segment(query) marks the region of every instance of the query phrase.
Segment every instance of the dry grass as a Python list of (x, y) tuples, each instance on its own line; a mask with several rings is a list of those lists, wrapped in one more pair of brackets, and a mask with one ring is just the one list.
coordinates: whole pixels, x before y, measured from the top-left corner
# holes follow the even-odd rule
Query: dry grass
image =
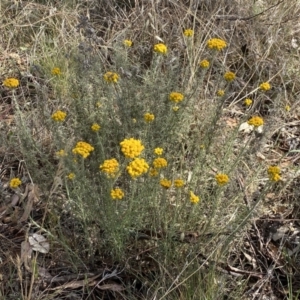
[[(300, 43), (298, 20), (300, 9), (298, 1), (223, 1), (116, 1), (67, 1), (54, 5), (46, 1), (1, 3), (0, 71), (1, 81), (12, 76), (20, 80), (20, 86), (13, 91), (1, 86), (0, 118), (1, 122), (0, 259), (1, 299), (249, 299), (298, 299), (300, 288), (298, 251), (299, 237), (299, 127), (300, 119), (298, 66)], [(137, 183), (129, 201), (117, 205), (106, 203), (108, 182), (103, 176), (99, 179), (93, 177), (101, 161), (114, 155), (121, 160), (115, 146), (125, 137), (123, 132), (131, 132), (147, 142), (146, 147), (163, 144), (173, 168), (164, 174), (175, 178), (180, 174), (187, 181), (187, 189), (179, 194), (173, 190), (163, 193), (153, 184), (146, 185), (146, 179)], [(106, 143), (102, 150), (96, 149), (97, 161), (91, 160), (77, 168), (69, 161), (58, 160), (54, 153), (62, 147), (69, 152), (80, 137), (101, 146), (102, 138)], [(163, 93), (174, 90), (184, 91), (190, 101), (181, 117), (174, 121), (162, 107)], [(239, 126), (255, 114), (264, 118), (264, 133), (248, 133), (239, 131)], [(144, 125), (135, 125), (130, 118), (138, 118), (145, 109), (155, 111), (156, 118), (167, 117), (163, 123), (154, 123), (152, 129)], [(212, 37), (223, 38), (229, 45), (221, 54), (212, 55), (205, 42)], [(51, 250), (46, 253), (33, 249), (28, 240), (34, 233), (45, 236)], [(102, 83), (102, 74), (112, 70), (118, 72), (123, 80), (115, 90)], [(162, 41), (169, 47), (168, 55), (156, 69), (153, 45)], [(58, 109), (66, 110), (70, 116), (64, 128), (52, 125), (51, 114)], [(271, 164), (280, 166), (282, 181), (273, 184), (269, 182), (266, 170)], [(108, 121), (101, 125), (101, 139), (96, 141), (87, 128), (93, 119)], [(199, 206), (187, 206), (185, 193), (191, 189), (202, 195)], [(213, 177), (220, 172), (230, 175), (230, 184), (225, 189), (217, 188)], [(207, 72), (200, 76), (198, 62), (209, 58), (213, 63)], [(122, 175), (115, 182), (129, 193), (133, 183)], [(236, 74), (236, 79), (230, 86), (222, 81), (222, 74), (230, 70)], [(9, 189), (9, 180), (14, 177), (22, 178), (23, 185), (17, 190)], [(264, 94), (257, 90), (259, 83), (269, 81), (273, 88)], [(74, 185), (66, 180), (66, 171), (75, 173), (78, 179)], [(196, 32), (192, 39), (184, 38), (182, 31), (190, 27)], [(135, 44), (124, 54), (123, 39), (131, 39)], [(62, 77), (51, 76), (51, 70), (58, 65), (62, 71)], [(221, 103), (215, 92), (221, 88), (227, 91)], [(243, 104), (246, 97), (254, 100), (249, 109)], [(99, 100), (102, 106), (99, 112), (94, 106)], [(115, 100), (122, 91), (122, 103)]]

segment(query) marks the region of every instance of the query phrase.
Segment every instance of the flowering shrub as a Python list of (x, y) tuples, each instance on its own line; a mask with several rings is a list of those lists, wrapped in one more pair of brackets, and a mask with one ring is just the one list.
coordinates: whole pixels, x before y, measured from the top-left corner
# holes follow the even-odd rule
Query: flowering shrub
[(271, 89), (271, 85), (267, 82), (264, 82), (259, 85), (259, 89), (263, 91), (267, 91)]
[(197, 204), (200, 200), (199, 196), (196, 196), (191, 190), (190, 192), (190, 200), (192, 204)]
[(162, 155), (163, 153), (163, 149), (158, 147), (159, 148), (155, 148), (154, 150), (154, 154), (158, 155)]
[(168, 50), (166, 45), (162, 43), (159, 43), (153, 46), (155, 47), (153, 48), (154, 52), (158, 53), (159, 54), (167, 54), (167, 52)]
[(93, 150), (94, 152), (94, 147), (93, 147), (88, 143), (81, 141), (76, 144), (75, 148), (72, 149), (72, 153), (75, 154), (77, 154), (83, 157), (84, 159), (88, 157)]
[(51, 74), (55, 76), (58, 76), (62, 74), (60, 68), (56, 67), (51, 70)]
[(211, 39), (207, 41), (207, 46), (208, 48), (213, 50), (220, 51), (226, 47), (227, 45), (225, 41), (221, 39), (215, 38)]
[(117, 73), (111, 72), (106, 72), (103, 76), (104, 80), (109, 83), (117, 83), (119, 79), (119, 75)]
[(172, 183), (170, 180), (163, 178), (165, 179), (161, 179), (160, 181), (160, 185), (166, 189), (169, 189), (171, 187)]
[(99, 124), (95, 123), (93, 123), (92, 127), (91, 125), (91, 130), (95, 132), (99, 131), (101, 127), (100, 126)]
[(186, 31), (185, 29), (183, 33), (184, 35), (184, 36), (188, 37), (192, 37), (194, 35), (194, 31), (191, 29), (186, 29)]
[(125, 195), (122, 189), (118, 188), (114, 188), (116, 189), (112, 189), (110, 193), (112, 199), (119, 200), (123, 199), (124, 195)]
[(169, 100), (174, 102), (177, 103), (183, 101), (184, 97), (184, 95), (178, 92), (172, 92), (171, 94), (170, 92), (169, 99)]
[(130, 162), (128, 166), (126, 168), (129, 175), (134, 178), (142, 175), (142, 174), (147, 172), (149, 168), (149, 166), (145, 160), (141, 158), (136, 158), (131, 162)]
[(251, 99), (247, 98), (244, 100), (244, 104), (247, 106), (250, 106), (251, 105), (253, 101)]
[(9, 184), (10, 188), (14, 189), (15, 188), (19, 187), (22, 183), (22, 182), (19, 178), (15, 177), (17, 178), (13, 178), (11, 179)]
[(228, 183), (229, 181), (229, 179), (228, 175), (220, 173), (216, 175), (215, 178), (217, 182), (218, 185), (222, 186)]
[(211, 63), (207, 60), (205, 59), (203, 60), (199, 63), (200, 67), (204, 69), (209, 68), (210, 64)]
[(280, 168), (277, 166), (271, 166), (268, 168), (268, 172), (269, 178), (270, 180), (276, 182), (280, 180), (281, 180), (280, 172), (281, 172)]
[(144, 147), (141, 142), (140, 140), (136, 140), (136, 139), (131, 138), (129, 139), (124, 139), (120, 144), (121, 148), (121, 152), (123, 153), (125, 157), (130, 158), (134, 158), (139, 156), (144, 149)]
[(131, 40), (126, 39), (123, 41), (123, 45), (127, 47), (131, 47), (133, 43)]
[(107, 174), (109, 178), (110, 177), (115, 177), (119, 169), (119, 165), (118, 161), (114, 158), (106, 160), (99, 166), (99, 167), (101, 171)]
[(264, 123), (263, 119), (261, 117), (257, 116), (254, 116), (248, 120), (248, 124), (253, 126), (256, 127), (262, 126)]
[(56, 111), (55, 113), (53, 113), (51, 117), (54, 121), (59, 122), (63, 122), (65, 119), (67, 115), (66, 113), (60, 110)]
[(8, 88), (17, 88), (19, 85), (19, 80), (15, 78), (8, 78), (3, 81), (3, 85)]
[(226, 72), (224, 75), (224, 79), (229, 82), (233, 81), (235, 78), (236, 77), (235, 73), (231, 72)]
[(144, 114), (144, 120), (147, 122), (152, 122), (155, 118), (154, 114), (149, 113), (145, 113), (147, 114)]
[(155, 169), (157, 169), (166, 167), (168, 164), (166, 160), (167, 159), (161, 158), (160, 157), (155, 159), (154, 158), (153, 165)]

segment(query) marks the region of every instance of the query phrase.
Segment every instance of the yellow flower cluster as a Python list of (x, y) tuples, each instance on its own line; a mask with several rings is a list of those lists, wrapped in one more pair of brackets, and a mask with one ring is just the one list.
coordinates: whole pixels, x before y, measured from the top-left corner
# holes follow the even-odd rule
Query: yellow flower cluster
[(171, 94), (170, 92), (169, 99), (169, 100), (174, 102), (177, 103), (183, 101), (184, 97), (184, 95), (178, 92), (172, 92)]
[(60, 111), (62, 110), (57, 110), (59, 111), (54, 112), (51, 117), (54, 121), (61, 122), (63, 122), (65, 119), (67, 115), (66, 112)]
[(267, 91), (271, 89), (271, 85), (267, 82), (264, 82), (259, 85), (259, 89), (263, 91)]
[(145, 113), (144, 116), (144, 120), (147, 122), (152, 122), (155, 118), (154, 114), (149, 113)]
[(159, 173), (158, 172), (155, 168), (151, 168), (149, 172), (149, 175), (152, 177), (158, 176)]
[(280, 168), (277, 166), (271, 166), (268, 168), (268, 172), (269, 178), (270, 180), (276, 182), (280, 180), (281, 180), (280, 172)]
[(224, 90), (218, 90), (217, 92), (217, 96), (221, 97), (224, 96), (225, 92)]
[(172, 108), (174, 112), (177, 112), (179, 109), (179, 107), (177, 106), (175, 106)]
[(122, 189), (118, 188), (114, 188), (116, 189), (112, 189), (110, 193), (110, 195), (112, 199), (116, 199), (120, 200), (124, 197), (124, 193)]
[(211, 49), (215, 50), (220, 51), (227, 46), (226, 42), (224, 40), (216, 38), (214, 38), (207, 41), (207, 46), (210, 50)]
[(56, 156), (61, 157), (63, 157), (67, 156), (67, 152), (66, 154), (65, 150), (62, 149), (56, 152)]
[(166, 45), (162, 43), (159, 43), (153, 46), (155, 47), (153, 48), (154, 52), (161, 54), (167, 54), (167, 47)]
[(249, 119), (247, 123), (250, 125), (255, 126), (253, 127), (258, 127), (263, 125), (264, 123), (263, 118), (262, 118), (258, 116), (253, 116), (253, 117)]
[(155, 159), (154, 159), (153, 163), (153, 167), (156, 169), (158, 169), (162, 168), (167, 167), (168, 163), (167, 163), (166, 159), (160, 157)]
[(19, 187), (22, 183), (20, 179), (16, 177), (17, 178), (13, 178), (11, 179), (9, 184), (10, 188), (13, 188), (11, 189)]
[(229, 182), (229, 178), (228, 175), (220, 173), (216, 175), (215, 178), (218, 184), (218, 185), (222, 186), (228, 183)]
[(93, 147), (88, 143), (81, 141), (76, 144), (75, 148), (72, 149), (72, 153), (76, 155), (76, 154), (80, 155), (84, 158), (87, 158), (90, 154), (93, 150), (94, 152), (94, 147)]
[(244, 103), (246, 106), (250, 106), (253, 102), (250, 98), (246, 98), (244, 102)]
[(207, 60), (205, 59), (203, 60), (199, 63), (200, 67), (204, 69), (209, 68), (210, 64), (211, 63)]
[(184, 35), (184, 36), (188, 37), (192, 37), (194, 35), (194, 31), (191, 29), (186, 29), (186, 31), (185, 29), (183, 33)]
[(58, 76), (62, 74), (60, 68), (56, 67), (51, 70), (51, 74), (55, 76)]
[(109, 178), (110, 177), (114, 178), (119, 169), (119, 164), (117, 160), (113, 158), (111, 159), (105, 160), (99, 167), (101, 171), (107, 174)]
[(154, 154), (158, 155), (162, 155), (163, 153), (163, 149), (158, 147), (159, 148), (155, 148), (154, 150)]
[(181, 179), (175, 179), (174, 182), (174, 186), (178, 188), (182, 187), (183, 185), (184, 187), (184, 181)]
[(288, 105), (287, 106), (286, 104), (285, 109), (288, 113), (291, 109), (292, 108)]
[(191, 190), (190, 192), (190, 200), (192, 204), (197, 204), (200, 200), (199, 196), (196, 196)]
[(136, 140), (136, 139), (131, 138), (129, 139), (124, 139), (121, 143), (120, 141), (121, 151), (125, 157), (130, 158), (134, 158), (139, 156), (144, 149), (144, 147), (141, 142), (140, 140)]
[(149, 166), (145, 160), (141, 158), (135, 158), (134, 160), (130, 162), (128, 166), (126, 167), (127, 171), (132, 178), (134, 178), (142, 175), (142, 174), (147, 172), (149, 168)]
[(67, 176), (67, 177), (69, 180), (73, 180), (75, 178), (75, 174), (73, 173), (69, 173)]
[(95, 132), (99, 131), (100, 129), (100, 125), (96, 123), (93, 123), (92, 127), (91, 125), (91, 130)]
[(230, 72), (226, 72), (224, 75), (224, 79), (229, 82), (233, 81), (234, 80), (236, 76), (235, 73), (228, 71)]
[(171, 187), (172, 183), (171, 181), (164, 178), (165, 179), (161, 179), (160, 181), (160, 185), (166, 189), (169, 189)]
[(8, 78), (3, 81), (3, 85), (8, 88), (17, 88), (19, 85), (19, 80), (15, 78)]
[(103, 76), (104, 80), (109, 83), (117, 83), (119, 79), (119, 75), (117, 73), (111, 72), (106, 72)]
[(133, 43), (131, 40), (126, 39), (123, 41), (123, 45), (127, 47), (131, 47)]

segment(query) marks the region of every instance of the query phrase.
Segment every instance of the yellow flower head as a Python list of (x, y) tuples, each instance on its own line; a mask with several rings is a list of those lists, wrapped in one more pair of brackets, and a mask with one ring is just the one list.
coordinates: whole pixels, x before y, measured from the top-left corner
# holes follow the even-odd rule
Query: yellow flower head
[(57, 157), (63, 157), (67, 156), (67, 152), (66, 154), (65, 150), (62, 149), (56, 152), (56, 154)]
[(123, 45), (126, 47), (131, 47), (133, 43), (131, 40), (126, 39), (123, 41)]
[(158, 155), (162, 155), (163, 153), (163, 148), (158, 148), (160, 147), (154, 149), (154, 154)]
[(75, 174), (73, 173), (69, 173), (67, 176), (67, 177), (69, 180), (73, 180), (75, 178)]
[(54, 112), (51, 117), (54, 121), (59, 122), (63, 122), (65, 119), (67, 115), (66, 113), (60, 110), (59, 110), (55, 112)]
[(288, 113), (291, 109), (292, 108), (288, 105), (287, 106), (286, 104), (285, 109)]
[(271, 85), (267, 82), (264, 82), (259, 85), (259, 89), (263, 91), (267, 91), (271, 89)]
[(99, 100), (96, 104), (96, 107), (99, 108), (102, 106), (101, 102)]
[(96, 132), (100, 130), (100, 125), (96, 123), (92, 123), (94, 124), (91, 126), (92, 131)]
[(158, 171), (156, 169), (152, 168), (151, 168), (149, 172), (149, 174), (151, 177), (155, 177), (158, 176)]
[(3, 85), (8, 88), (17, 88), (19, 85), (19, 80), (15, 78), (8, 78), (3, 81)]
[(159, 54), (167, 54), (167, 47), (166, 45), (162, 43), (159, 43), (153, 46), (155, 47), (153, 48), (154, 52), (158, 53)]
[(109, 159), (104, 161), (99, 167), (102, 172), (106, 173), (107, 176), (112, 178), (115, 177), (117, 172), (118, 172), (119, 168), (119, 164), (117, 160), (113, 158), (114, 159)]
[(56, 67), (51, 70), (51, 74), (55, 76), (58, 76), (62, 74), (60, 68)]
[(103, 76), (104, 80), (109, 83), (117, 83), (119, 79), (119, 75), (117, 73), (111, 72), (106, 72)]
[(250, 118), (247, 123), (250, 125), (255, 126), (253, 127), (258, 127), (263, 125), (264, 123), (263, 118), (262, 118), (258, 116), (254, 116)]
[(211, 49), (215, 50), (220, 51), (227, 46), (226, 42), (224, 40), (216, 38), (214, 38), (207, 41), (207, 46), (210, 50)]
[(177, 106), (173, 106), (172, 108), (174, 112), (177, 112), (179, 109), (179, 107)]
[(184, 36), (188, 37), (192, 37), (194, 35), (194, 31), (191, 29), (186, 29), (186, 31), (185, 29), (183, 33), (184, 35)]
[(277, 166), (271, 166), (268, 168), (268, 172), (269, 178), (270, 180), (276, 182), (280, 180), (281, 180), (280, 171), (281, 171), (279, 167)]
[(228, 71), (230, 72), (226, 72), (224, 75), (224, 79), (229, 82), (233, 81), (234, 80), (236, 76), (235, 73)]
[(145, 113), (144, 116), (144, 120), (147, 122), (152, 122), (155, 118), (154, 114), (149, 113)]
[(153, 163), (153, 167), (156, 169), (158, 169), (162, 168), (167, 167), (168, 163), (167, 163), (166, 159), (160, 157), (155, 159), (154, 159)]
[(225, 92), (224, 90), (218, 90), (217, 92), (217, 96), (221, 97), (224, 96)]
[(178, 188), (182, 187), (183, 185), (184, 187), (184, 181), (181, 179), (175, 179), (174, 182), (174, 186)]
[(253, 102), (251, 99), (247, 98), (244, 100), (244, 104), (247, 106), (250, 106)]
[(200, 67), (204, 69), (209, 68), (210, 64), (211, 63), (207, 60), (205, 59), (203, 60), (199, 63)]
[(112, 189), (110, 193), (111, 198), (115, 200), (120, 200), (124, 197), (124, 193), (122, 189), (118, 188), (114, 188), (116, 189)]
[(172, 183), (170, 180), (165, 179), (161, 179), (160, 181), (160, 185), (166, 189), (169, 189), (171, 187)]
[(12, 188), (13, 189), (19, 187), (22, 183), (22, 181), (18, 178), (12, 178), (10, 181), (9, 185), (11, 189)]
[(191, 190), (190, 192), (190, 200), (192, 204), (197, 204), (200, 200), (199, 196), (196, 196)]
[(229, 178), (228, 175), (220, 173), (216, 175), (215, 178), (218, 184), (218, 185), (222, 186), (228, 183), (229, 182)]
[(171, 92), (169, 95), (169, 100), (174, 102), (177, 103), (183, 101), (184, 97), (184, 95), (178, 92)]
[(125, 157), (130, 158), (134, 158), (139, 156), (144, 149), (144, 147), (141, 142), (140, 140), (136, 140), (136, 139), (131, 138), (129, 139), (124, 139), (121, 143), (120, 141), (121, 151)]
[(134, 160), (130, 162), (128, 166), (126, 167), (127, 171), (132, 178), (134, 178), (142, 175), (142, 174), (147, 172), (149, 168), (149, 166), (145, 160), (141, 158), (135, 158)]
[(80, 155), (84, 158), (87, 158), (90, 154), (93, 150), (94, 152), (94, 147), (93, 147), (88, 143), (81, 141), (76, 144), (75, 148), (72, 149), (72, 153), (76, 155), (76, 154)]

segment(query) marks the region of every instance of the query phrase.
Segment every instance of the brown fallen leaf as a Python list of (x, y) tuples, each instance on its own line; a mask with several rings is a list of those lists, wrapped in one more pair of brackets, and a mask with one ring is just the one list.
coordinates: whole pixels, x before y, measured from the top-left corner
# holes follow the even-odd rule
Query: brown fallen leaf
[(23, 222), (27, 220), (30, 214), (34, 203), (37, 203), (39, 200), (39, 193), (38, 188), (36, 185), (30, 184), (28, 186), (28, 200), (23, 214), (19, 221), (19, 223)]
[(29, 243), (30, 242), (24, 241), (21, 244), (21, 264), (25, 264), (24, 265), (27, 271), (31, 272), (31, 268), (28, 266), (31, 265), (31, 261), (32, 249)]

